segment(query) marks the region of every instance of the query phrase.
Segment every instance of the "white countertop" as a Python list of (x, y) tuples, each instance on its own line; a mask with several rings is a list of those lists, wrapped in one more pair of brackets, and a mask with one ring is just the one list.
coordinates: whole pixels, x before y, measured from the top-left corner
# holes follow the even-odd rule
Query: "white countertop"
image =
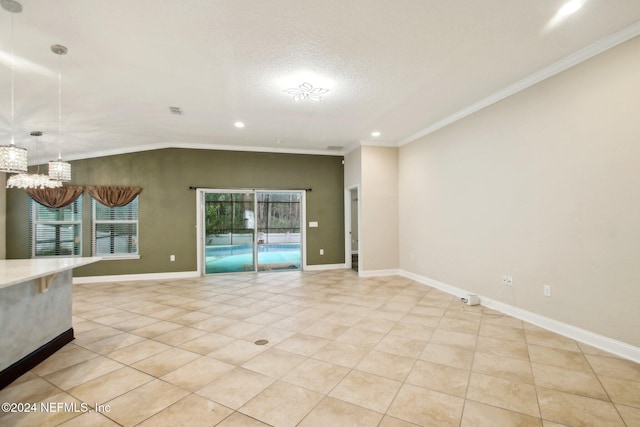
[(67, 258), (54, 258), (32, 259), (4, 260), (0, 260), (0, 288), (3, 288), (63, 271), (100, 261), (102, 257), (71, 257)]

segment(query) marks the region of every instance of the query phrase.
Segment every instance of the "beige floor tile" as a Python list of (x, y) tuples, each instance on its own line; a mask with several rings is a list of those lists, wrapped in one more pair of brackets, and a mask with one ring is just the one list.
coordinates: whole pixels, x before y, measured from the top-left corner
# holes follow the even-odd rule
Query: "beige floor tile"
[(632, 381), (616, 378), (600, 376), (600, 380), (613, 403), (640, 408), (640, 382)]
[(410, 422), (393, 417), (386, 415), (385, 415), (382, 420), (378, 426), (379, 427), (415, 427), (418, 425)]
[(159, 377), (168, 373), (200, 357), (199, 355), (179, 348), (169, 348), (168, 350), (135, 363), (131, 366), (134, 368), (156, 377)]
[(578, 346), (580, 349), (584, 354), (588, 354), (602, 356), (612, 358), (620, 358), (619, 356), (612, 354), (608, 352), (592, 346), (579, 342), (577, 342)]
[(386, 334), (395, 326), (397, 322), (392, 320), (378, 318), (374, 318), (367, 316), (353, 325), (353, 327), (381, 333)]
[(546, 330), (540, 329), (531, 330), (529, 329), (525, 329), (526, 340), (528, 344), (543, 346), (566, 350), (579, 352), (581, 351), (576, 341)]
[(470, 317), (474, 320), (459, 319), (444, 317), (438, 325), (438, 329), (442, 329), (446, 330), (473, 335), (477, 335), (479, 331), (480, 323), (480, 317)]
[(220, 423), (215, 426), (218, 427), (269, 427), (268, 425), (262, 422), (241, 413), (235, 412)]
[(640, 364), (628, 360), (612, 357), (606, 357), (595, 355), (587, 354), (586, 357), (590, 365), (598, 376), (606, 376), (640, 382)]
[(475, 349), (477, 339), (477, 335), (452, 331), (438, 328), (433, 333), (429, 342), (439, 344), (459, 347), (471, 350)]
[(318, 337), (330, 340), (334, 339), (346, 331), (349, 328), (346, 326), (336, 324), (322, 321), (318, 321), (308, 327), (301, 332), (305, 334)]
[(508, 357), (496, 356), (483, 353), (476, 353), (472, 367), (473, 372), (481, 373), (498, 377), (516, 382), (520, 382), (529, 384), (533, 384), (533, 378), (531, 364), (528, 359), (516, 359)]
[(167, 350), (172, 347), (165, 344), (147, 339), (107, 354), (106, 356), (119, 362), (125, 364), (130, 365), (136, 362), (144, 359)]
[(296, 334), (295, 332), (288, 330), (276, 328), (269, 326), (256, 331), (245, 336), (243, 339), (252, 342), (259, 340), (266, 340), (270, 342), (266, 346), (272, 347), (276, 345), (290, 337)]
[(217, 350), (229, 344), (235, 340), (230, 337), (214, 333), (208, 333), (195, 339), (186, 342), (179, 345), (179, 347), (189, 351), (203, 355), (205, 355)]
[(393, 335), (387, 335), (378, 342), (374, 349), (380, 351), (413, 358), (417, 358), (423, 351), (427, 343), (426, 341), (401, 337)]
[(389, 335), (399, 336), (405, 338), (424, 341), (428, 341), (434, 332), (433, 328), (424, 327), (423, 325), (413, 324), (408, 324), (398, 323), (389, 331)]
[(158, 335), (153, 338), (154, 340), (165, 344), (174, 346), (178, 346), (192, 340), (207, 334), (207, 331), (199, 329), (184, 326), (179, 328), (178, 328), (160, 335)]
[(102, 356), (98, 356), (55, 372), (44, 377), (48, 381), (64, 390), (69, 389), (119, 369), (123, 367), (124, 365)]
[(391, 403), (402, 383), (375, 375), (363, 372), (352, 370), (329, 394), (329, 396), (370, 409), (377, 412), (384, 413)]
[(289, 316), (270, 325), (276, 328), (283, 329), (295, 332), (299, 332), (315, 323), (316, 321), (312, 319), (308, 319), (294, 316)]
[(542, 419), (507, 410), (483, 404), (469, 400), (467, 400), (465, 404), (461, 425), (461, 427), (510, 427), (514, 426), (525, 427), (542, 427)]
[(233, 323), (220, 329), (216, 330), (216, 333), (223, 335), (229, 336), (238, 339), (240, 339), (259, 330), (264, 328), (264, 325), (242, 321), (237, 321)]
[(154, 377), (128, 367), (127, 366), (72, 388), (68, 392), (80, 400), (88, 404), (92, 407), (96, 404), (102, 404), (153, 380)]
[(149, 326), (156, 323), (161, 321), (158, 319), (145, 316), (139, 316), (134, 318), (111, 324), (110, 325), (111, 327), (125, 331), (130, 332), (134, 330)]
[(59, 427), (85, 427), (89, 426), (94, 427), (119, 427), (120, 425), (116, 423), (112, 420), (101, 414), (93, 411), (91, 411), (80, 415), (74, 418), (59, 425)]
[(268, 424), (278, 427), (288, 427), (296, 426), (317, 404), (322, 399), (322, 395), (306, 389), (282, 382), (278, 381), (267, 388), (238, 410), (238, 411)]
[(312, 358), (343, 366), (348, 368), (352, 368), (358, 364), (369, 352), (369, 349), (346, 343), (332, 341), (313, 355)]
[(640, 426), (640, 408), (636, 408), (630, 407), (623, 405), (615, 405), (624, 422), (625, 422), (627, 426)]
[(520, 328), (516, 328), (486, 323), (482, 323), (479, 330), (479, 335), (492, 338), (498, 338), (502, 339), (519, 341), (524, 342), (526, 341), (524, 330)]
[(238, 409), (243, 405), (276, 381), (275, 379), (243, 368), (235, 368), (235, 369), (221, 376), (196, 392), (198, 394), (233, 409)]
[(419, 425), (432, 426), (447, 426), (456, 427), (460, 425), (464, 401), (463, 399), (412, 385), (406, 384), (401, 388), (390, 407), (387, 414), (396, 418), (414, 423)]
[(612, 426), (625, 426), (613, 404), (609, 402), (542, 388), (537, 389), (541, 414), (543, 419), (570, 426), (577, 425), (605, 427)]
[(77, 334), (75, 340), (72, 342), (76, 345), (85, 347), (84, 346), (109, 337), (124, 333), (120, 330), (106, 326), (101, 326), (82, 334)]
[(571, 393), (603, 400), (608, 400), (608, 396), (602, 386), (600, 380), (591, 372), (584, 372), (574, 371), (548, 365), (532, 363), (535, 386)]
[(60, 392), (50, 396), (37, 404), (35, 410), (10, 413), (0, 417), (0, 425), (5, 426), (32, 426), (36, 427), (45, 426), (56, 426), (62, 423), (78, 416), (88, 409), (83, 407), (81, 402), (65, 392)]
[(398, 321), (398, 324), (411, 325), (417, 325), (429, 328), (436, 329), (441, 320), (440, 317), (427, 316), (412, 314), (406, 314), (402, 319)]
[(385, 337), (385, 334), (351, 327), (348, 330), (335, 339), (335, 341), (354, 345), (365, 348), (372, 349)]
[(360, 371), (371, 373), (379, 376), (398, 381), (404, 381), (414, 365), (417, 359), (379, 351), (373, 350), (366, 356), (365, 356), (355, 368)]
[(467, 370), (439, 364), (417, 360), (405, 382), (413, 385), (448, 394), (461, 397), (465, 397), (469, 380), (470, 372)]
[(158, 322), (130, 331), (131, 333), (147, 338), (152, 338), (166, 333), (182, 327), (182, 325), (166, 321), (158, 321)]
[(207, 427), (215, 425), (234, 412), (230, 409), (199, 396), (191, 394), (144, 421), (138, 426), (145, 427), (173, 427), (178, 426), (201, 427)]
[(500, 378), (482, 374), (472, 373), (470, 379), (466, 398), (472, 400), (490, 405), (536, 417), (540, 417), (535, 387), (529, 384), (520, 383), (506, 380)]
[(504, 339), (479, 336), (477, 341), (476, 348), (477, 352), (499, 356), (510, 357), (518, 359), (529, 359), (529, 354), (527, 344), (523, 341), (504, 340)]
[(326, 394), (330, 392), (345, 376), (350, 371), (347, 368), (318, 360), (312, 359), (309, 358), (286, 375), (281, 380), (319, 393)]
[(225, 327), (232, 325), (237, 320), (227, 317), (218, 315), (214, 315), (206, 319), (192, 324), (191, 327), (211, 332), (217, 331)]
[(473, 362), (474, 352), (470, 350), (461, 348), (432, 343), (428, 343), (419, 357), (419, 359), (430, 362), (442, 364), (458, 368), (470, 370)]
[(191, 326), (199, 322), (202, 322), (214, 316), (210, 315), (212, 314), (196, 311), (191, 311), (168, 319), (172, 322), (187, 326)]
[(286, 374), (305, 361), (305, 357), (292, 353), (272, 348), (271, 348), (255, 357), (242, 365), (244, 368), (278, 379)]
[(379, 413), (339, 400), (328, 397), (325, 397), (302, 421), (298, 426), (301, 427), (325, 427), (329, 426), (334, 427), (362, 427), (377, 426), (383, 415)]
[(30, 371), (40, 376), (44, 376), (59, 370), (98, 356), (98, 354), (81, 347), (74, 345), (67, 345), (55, 353), (35, 367)]
[(156, 379), (108, 402), (110, 406), (109, 418), (124, 426), (133, 426), (161, 411), (190, 394), (186, 390)]
[(236, 340), (208, 354), (209, 357), (228, 363), (236, 365), (240, 365), (268, 349), (266, 346), (257, 345), (252, 342), (241, 340)]
[(533, 345), (528, 345), (531, 362), (544, 364), (558, 367), (566, 369), (588, 372), (592, 372), (592, 369), (582, 353), (565, 350)]
[(230, 364), (213, 359), (205, 356), (202, 356), (160, 377), (164, 381), (178, 386), (191, 391), (195, 391), (214, 381), (217, 378), (235, 368), (235, 366)]
[(315, 336), (299, 333), (294, 335), (275, 346), (275, 348), (305, 356), (310, 356), (318, 351), (331, 341)]
[(131, 345), (145, 340), (144, 338), (130, 333), (123, 333), (116, 335), (93, 342), (82, 346), (91, 351), (105, 355), (114, 351)]
[(59, 393), (61, 390), (48, 382), (39, 377), (35, 377), (30, 380), (11, 384), (0, 391), (0, 401), (11, 403), (25, 403), (38, 402), (45, 399), (49, 396)]

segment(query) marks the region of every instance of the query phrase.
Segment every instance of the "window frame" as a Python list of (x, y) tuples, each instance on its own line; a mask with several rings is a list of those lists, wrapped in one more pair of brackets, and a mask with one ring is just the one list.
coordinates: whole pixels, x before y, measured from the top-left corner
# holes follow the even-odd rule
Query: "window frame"
[[(91, 197), (91, 238), (92, 256), (100, 257), (104, 260), (106, 260), (140, 259), (140, 248), (139, 244), (140, 240), (139, 213), (139, 195), (137, 195), (130, 203), (122, 207), (128, 206), (135, 201), (137, 202), (136, 216), (136, 220), (97, 220), (97, 203), (108, 209), (118, 209), (116, 208), (110, 208), (98, 202), (95, 198)], [(135, 253), (125, 253), (121, 252), (108, 254), (106, 253), (97, 253), (97, 240), (96, 232), (98, 224), (135, 224), (135, 233), (136, 241), (135, 245), (136, 251)]]
[[(82, 195), (81, 195), (69, 205), (59, 208), (52, 208), (42, 205), (32, 198), (30, 198), (30, 257), (34, 259), (68, 257), (81, 257), (83, 252), (82, 225)], [(36, 229), (38, 225), (68, 225), (79, 226), (77, 236), (73, 235), (79, 238), (78, 247), (78, 252), (70, 255), (65, 254), (43, 255), (36, 255), (36, 249), (37, 245), (36, 238), (37, 236)], [(76, 205), (71, 208), (76, 210), (77, 214), (75, 215), (77, 219), (68, 221), (60, 220), (42, 220), (38, 218), (38, 209), (42, 208), (50, 210), (59, 210), (67, 208), (70, 205)], [(76, 244), (74, 240), (74, 252)]]

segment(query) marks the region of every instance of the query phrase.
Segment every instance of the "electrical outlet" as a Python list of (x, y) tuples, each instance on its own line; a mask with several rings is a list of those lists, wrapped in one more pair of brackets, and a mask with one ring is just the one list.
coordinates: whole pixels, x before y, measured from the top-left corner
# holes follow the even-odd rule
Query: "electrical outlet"
[(513, 286), (513, 280), (512, 276), (508, 276), (507, 279), (507, 285), (509, 286)]
[(503, 275), (502, 278), (502, 283), (505, 285), (507, 285), (508, 281), (507, 283), (507, 275)]
[(544, 296), (549, 297), (551, 296), (551, 286), (549, 285), (543, 285), (543, 292)]
[(175, 255), (171, 254), (173, 255), (170, 255), (170, 261), (173, 261), (171, 262), (175, 261), (176, 257), (175, 259)]
[(324, 250), (322, 249), (320, 249), (320, 255), (324, 255)]

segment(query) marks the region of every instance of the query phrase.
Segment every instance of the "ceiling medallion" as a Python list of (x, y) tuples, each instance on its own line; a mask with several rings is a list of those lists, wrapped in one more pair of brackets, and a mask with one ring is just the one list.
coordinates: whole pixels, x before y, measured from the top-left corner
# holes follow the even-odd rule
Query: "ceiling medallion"
[(309, 83), (305, 82), (296, 88), (285, 89), (284, 92), (288, 93), (289, 95), (293, 95), (294, 101), (301, 101), (309, 99), (319, 101), (323, 97), (319, 96), (326, 94), (330, 89), (315, 88)]

